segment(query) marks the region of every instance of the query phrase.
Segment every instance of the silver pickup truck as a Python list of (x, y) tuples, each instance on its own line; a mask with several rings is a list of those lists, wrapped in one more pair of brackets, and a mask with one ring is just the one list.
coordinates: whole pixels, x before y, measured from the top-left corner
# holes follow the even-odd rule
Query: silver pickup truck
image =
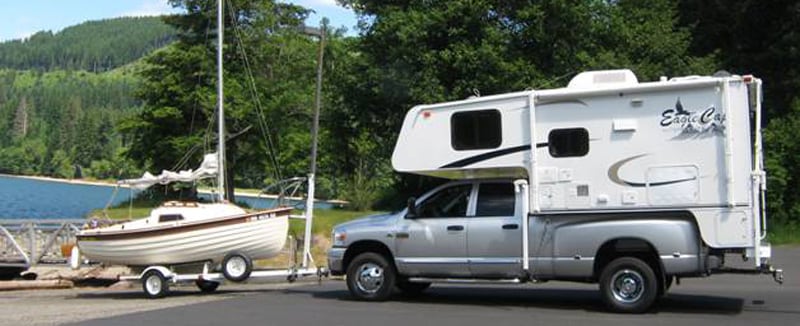
[[(694, 277), (708, 275), (714, 270), (722, 271), (723, 252), (712, 250), (703, 245), (693, 218), (682, 211), (662, 211), (650, 217), (640, 214), (632, 216), (623, 213), (583, 214), (543, 214), (523, 216), (525, 194), (517, 190), (512, 180), (456, 180), (436, 188), (417, 199), (410, 198), (408, 208), (395, 213), (371, 216), (338, 225), (333, 230), (333, 247), (328, 253), (329, 268), (334, 275), (346, 275), (348, 290), (357, 299), (376, 301), (388, 299), (395, 288), (406, 293), (419, 293), (428, 288), (432, 282), (477, 282), (481, 281), (514, 283), (555, 280), (599, 283), (603, 299), (612, 310), (623, 312), (642, 312), (667, 291), (676, 277)], [(530, 243), (524, 247), (522, 233), (527, 223)]]
[[(417, 200), (409, 200), (406, 210), (338, 225), (333, 231), (334, 246), (329, 253), (329, 266), (334, 274), (347, 274), (348, 289), (357, 299), (386, 300), (395, 287), (404, 292), (421, 292), (432, 282), (466, 281), (519, 282), (556, 280), (598, 283), (604, 301), (613, 311), (643, 312), (679, 278), (705, 276), (714, 273), (770, 274), (780, 283), (783, 273), (771, 266), (771, 247), (767, 239), (766, 185), (761, 134), (762, 81), (752, 75), (738, 76), (722, 72), (713, 76), (662, 77), (659, 81), (640, 83), (632, 70), (623, 69), (580, 72), (564, 88), (531, 90), (414, 106), (406, 114), (392, 156), (392, 167), (398, 172), (456, 180), (430, 191)], [(725, 266), (726, 254), (740, 256), (750, 266), (738, 269)]]

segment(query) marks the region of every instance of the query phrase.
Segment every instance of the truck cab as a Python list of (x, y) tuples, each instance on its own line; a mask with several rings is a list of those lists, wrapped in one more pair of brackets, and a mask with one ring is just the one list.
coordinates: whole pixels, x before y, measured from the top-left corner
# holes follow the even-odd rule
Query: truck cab
[(522, 232), (521, 223), (522, 206), (512, 180), (502, 179), (454, 181), (435, 188), (417, 199), (411, 197), (407, 208), (390, 214), (372, 216), (335, 226), (333, 233), (334, 244), (328, 255), (331, 272), (335, 275), (346, 274), (356, 257), (366, 252), (378, 253), (384, 257), (390, 268), (402, 282), (415, 277), (440, 278), (521, 278), (526, 275), (521, 268)]

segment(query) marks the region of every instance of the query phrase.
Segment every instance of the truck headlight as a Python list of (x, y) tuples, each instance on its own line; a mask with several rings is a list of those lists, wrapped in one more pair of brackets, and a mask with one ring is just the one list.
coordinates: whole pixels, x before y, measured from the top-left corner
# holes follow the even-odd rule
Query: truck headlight
[(346, 234), (346, 232), (339, 230), (334, 230), (332, 234), (333, 246), (345, 246)]

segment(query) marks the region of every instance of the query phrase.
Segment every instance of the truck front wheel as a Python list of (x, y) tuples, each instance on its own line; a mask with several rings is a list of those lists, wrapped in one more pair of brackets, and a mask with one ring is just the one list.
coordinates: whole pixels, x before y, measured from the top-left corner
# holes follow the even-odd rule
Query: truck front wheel
[(373, 301), (381, 301), (385, 300), (390, 296), (395, 285), (396, 273), (393, 265), (389, 263), (385, 257), (379, 254), (371, 252), (366, 252), (357, 256), (348, 267), (346, 282), (350, 293), (356, 298), (360, 300)]
[(633, 313), (641, 313), (647, 310), (653, 303), (657, 297), (658, 293), (658, 282), (652, 268), (646, 263), (638, 258), (630, 257), (624, 257), (615, 259), (604, 268), (600, 278), (600, 289), (602, 297), (607, 306), (612, 310), (620, 312)]

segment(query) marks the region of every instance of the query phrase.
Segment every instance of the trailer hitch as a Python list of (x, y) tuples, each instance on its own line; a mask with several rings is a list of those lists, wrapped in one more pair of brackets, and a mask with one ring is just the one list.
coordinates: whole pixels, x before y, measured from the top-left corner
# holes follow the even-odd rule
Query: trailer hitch
[(733, 268), (725, 267), (713, 270), (713, 273), (726, 274), (743, 274), (747, 275), (764, 274), (768, 274), (772, 276), (775, 282), (782, 285), (784, 281), (784, 274), (782, 269), (777, 269), (772, 266), (768, 264), (762, 264), (761, 266), (755, 269), (751, 269)]

